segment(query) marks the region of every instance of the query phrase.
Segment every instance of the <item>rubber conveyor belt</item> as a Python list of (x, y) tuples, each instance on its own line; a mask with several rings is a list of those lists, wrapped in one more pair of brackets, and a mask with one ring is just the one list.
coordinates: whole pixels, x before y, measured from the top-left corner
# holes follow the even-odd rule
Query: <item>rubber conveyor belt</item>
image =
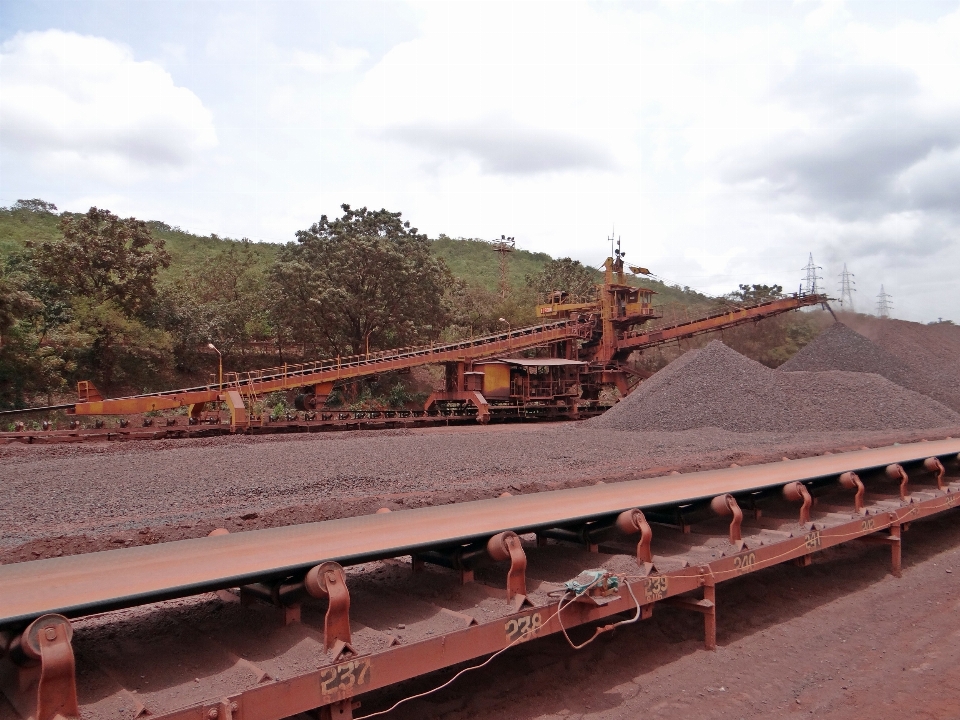
[(932, 456), (943, 457), (960, 454), (960, 439), (947, 439), (742, 467), (699, 472), (386, 513), (13, 564), (0, 565), (0, 628), (20, 626), (46, 613), (78, 616), (302, 573), (321, 562), (335, 561), (345, 565), (404, 555), (421, 549), (485, 539), (508, 529), (521, 533), (613, 515), (628, 509), (676, 505), (728, 493), (735, 494), (784, 485), (790, 482), (833, 477), (850, 470), (863, 472), (893, 463), (911, 464)]

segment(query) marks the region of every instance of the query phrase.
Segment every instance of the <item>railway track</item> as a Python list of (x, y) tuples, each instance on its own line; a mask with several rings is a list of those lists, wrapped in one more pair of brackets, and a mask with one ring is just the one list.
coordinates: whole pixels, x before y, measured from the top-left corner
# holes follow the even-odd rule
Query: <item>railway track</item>
[[(350, 717), (360, 695), (424, 673), (507, 650), (519, 643), (587, 624), (596, 636), (618, 623), (648, 619), (659, 605), (670, 604), (703, 615), (706, 648), (716, 645), (716, 584), (784, 562), (807, 564), (819, 550), (853, 541), (881, 544), (890, 552), (892, 573), (899, 574), (902, 532), (911, 523), (953, 510), (960, 495), (960, 440), (946, 439), (745, 467), (739, 467), (336, 520), (111, 551), (0, 566), (0, 625), (5, 637), (0, 675), (4, 693), (21, 718), (134, 718), (144, 715), (181, 720), (274, 720), (319, 708), (321, 717)], [(151, 603), (191, 597), (175, 606)]]
[[(129, 423), (115, 427), (26, 429), (20, 431), (0, 432), (0, 444), (44, 444), (202, 438), (229, 435), (259, 435), (418, 428), (476, 424), (476, 408), (466, 406), (457, 411), (389, 410), (335, 410), (291, 413), (288, 418), (238, 428), (222, 421), (189, 423), (187, 418), (147, 418), (148, 423), (137, 427)], [(570, 419), (552, 412), (556, 408), (500, 407), (492, 416), (494, 422), (512, 422), (534, 419), (544, 421)], [(581, 411), (578, 419), (586, 419), (601, 414), (606, 407), (602, 406), (592, 411)]]

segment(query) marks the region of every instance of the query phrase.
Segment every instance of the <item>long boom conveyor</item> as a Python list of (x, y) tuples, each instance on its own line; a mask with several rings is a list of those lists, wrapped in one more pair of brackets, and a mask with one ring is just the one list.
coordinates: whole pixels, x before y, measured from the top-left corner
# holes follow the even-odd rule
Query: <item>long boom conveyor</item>
[[(0, 720), (137, 720), (281, 720), (309, 712), (323, 720), (351, 720), (359, 696), (417, 676), (506, 650), (521, 642), (591, 624), (594, 637), (621, 624), (652, 618), (655, 608), (669, 605), (702, 615), (706, 648), (717, 647), (717, 584), (785, 562), (807, 566), (818, 551), (856, 540), (888, 549), (893, 575), (900, 577), (902, 532), (915, 522), (948, 513), (960, 504), (960, 439), (940, 440), (485, 500), (232, 534), (217, 529), (210, 537), (0, 566), (0, 688), (10, 705), (0, 702)], [(192, 595), (190, 600), (135, 607)]]
[(75, 616), (305, 573), (314, 566), (331, 561), (346, 565), (411, 554), (430, 548), (465, 544), (508, 531), (522, 533), (603, 519), (634, 508), (644, 510), (688, 504), (726, 494), (742, 495), (792, 483), (832, 479), (847, 471), (867, 472), (896, 463), (906, 466), (933, 457), (960, 454), (960, 440), (946, 440), (906, 446), (896, 446), (800, 459), (793, 461), (661, 477), (364, 516), (181, 541), (0, 566), (0, 628), (25, 623), (48, 612)]

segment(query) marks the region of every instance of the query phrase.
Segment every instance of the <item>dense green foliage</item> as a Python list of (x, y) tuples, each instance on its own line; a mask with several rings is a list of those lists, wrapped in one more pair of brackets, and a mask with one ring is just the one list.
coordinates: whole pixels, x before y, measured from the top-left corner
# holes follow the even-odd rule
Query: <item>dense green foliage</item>
[(428, 342), (438, 337), (448, 320), (442, 300), (452, 278), (444, 262), (431, 254), (429, 239), (401, 219), (400, 213), (351, 209), (349, 205), (343, 205), (344, 216), (330, 221), (325, 215), (309, 229), (297, 232), (297, 242), (282, 247), (269, 275), (277, 297), (274, 305), (277, 331), (288, 342), (327, 356), (344, 356)]
[[(516, 249), (508, 257), (508, 294), (500, 296), (500, 259), (489, 243), (474, 239), (428, 238), (404, 222), (399, 213), (344, 207), (341, 218), (324, 217), (285, 245), (195, 235), (158, 221), (143, 222), (94, 208), (84, 214), (58, 213), (54, 205), (34, 198), (0, 210), (0, 407), (23, 406), (59, 395), (70, 397), (78, 380), (92, 380), (105, 394), (115, 395), (207, 381), (218, 366), (215, 348), (223, 354), (225, 370), (239, 370), (478, 335), (536, 322), (535, 306), (542, 293), (565, 289), (574, 301), (592, 300), (603, 272), (570, 259)], [(814, 313), (795, 313), (725, 333), (724, 340), (742, 352), (771, 366), (781, 363), (812, 338), (822, 324)], [(714, 298), (652, 278), (630, 276), (629, 282), (652, 289), (664, 323), (687, 320), (732, 302), (750, 302), (778, 295), (778, 286), (744, 285), (724, 298)], [(362, 404), (371, 392), (397, 405), (414, 392), (401, 377), (384, 377), (342, 399), (344, 404)], [(677, 350), (663, 349), (638, 359), (638, 364), (652, 369), (666, 362)]]

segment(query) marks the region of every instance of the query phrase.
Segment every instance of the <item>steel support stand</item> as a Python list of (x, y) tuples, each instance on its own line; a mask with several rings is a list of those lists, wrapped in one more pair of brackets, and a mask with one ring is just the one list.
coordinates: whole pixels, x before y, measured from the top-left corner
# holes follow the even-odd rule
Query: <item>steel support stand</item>
[(21, 715), (36, 720), (61, 720), (80, 717), (76, 687), (75, 661), (71, 643), (72, 637), (72, 627), (67, 619), (61, 615), (49, 614), (36, 619), (10, 647), (11, 660), (19, 667), (14, 667), (13, 681), (16, 687), (5, 687), (6, 695)]
[(327, 651), (341, 644), (340, 653), (345, 649), (350, 649), (351, 637), (350, 621), (349, 617), (350, 599), (342, 567), (334, 562), (325, 562), (311, 569), (304, 580), (304, 584), (309, 594), (315, 598), (328, 600), (328, 608), (325, 616), (324, 629), (324, 646)]
[(353, 720), (353, 701), (350, 697), (341, 701), (337, 702), (318, 708), (316, 715), (319, 720)]

